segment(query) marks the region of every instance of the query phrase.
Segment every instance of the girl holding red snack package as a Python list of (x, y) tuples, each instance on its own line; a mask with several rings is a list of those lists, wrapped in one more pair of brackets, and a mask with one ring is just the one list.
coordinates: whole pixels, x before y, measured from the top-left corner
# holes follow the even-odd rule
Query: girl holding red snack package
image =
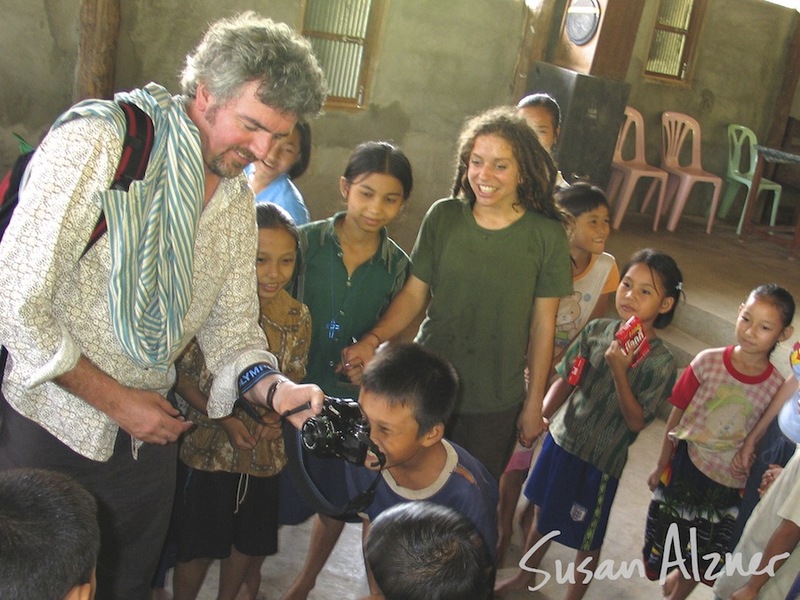
[[(610, 232), (610, 207), (604, 192), (598, 187), (586, 182), (577, 182), (570, 186), (558, 189), (554, 195), (555, 203), (568, 214), (567, 227), (573, 288), (572, 294), (560, 298), (556, 321), (556, 330), (552, 363), (548, 375), (548, 382), (555, 376), (555, 367), (571, 342), (589, 321), (606, 315), (609, 304), (620, 280), (618, 267), (614, 256), (604, 251)], [(512, 535), (514, 518), (522, 489), (534, 456), (534, 447), (526, 448), (518, 443), (499, 481), (500, 492), (498, 510), (498, 542), (497, 557), (501, 560)], [(533, 507), (527, 503), (518, 513), (523, 530), (528, 531), (533, 517)]]
[[(526, 497), (535, 505), (534, 522), (528, 533), (523, 568), (513, 578), (497, 583), (495, 595), (527, 587), (553, 539), (577, 550), (576, 562), (585, 572), (594, 573), (620, 476), (627, 460), (627, 449), (641, 430), (655, 418), (658, 405), (668, 395), (676, 376), (676, 364), (671, 352), (654, 331), (671, 323), (682, 289), (682, 275), (673, 258), (653, 249), (644, 249), (634, 254), (623, 270), (615, 299), (616, 310), (622, 319), (597, 319), (588, 323), (570, 346), (556, 369), (558, 377), (549, 388), (544, 401), (544, 416), (552, 419), (548, 435), (524, 490)], [(626, 352), (616, 335), (623, 323), (635, 315), (651, 349), (635, 368), (631, 368), (635, 352)], [(582, 575), (570, 584), (565, 598), (573, 600), (583, 597), (589, 584)], [(583, 363), (574, 385), (568, 382), (575, 363)]]
[(725, 556), (738, 513), (755, 445), (766, 428), (764, 413), (774, 416), (780, 408), (781, 398), (774, 396), (785, 380), (769, 360), (777, 343), (791, 337), (795, 303), (790, 293), (775, 283), (756, 287), (740, 307), (735, 327), (737, 345), (705, 350), (694, 358), (675, 386), (670, 397), (673, 407), (667, 422), (662, 448), (655, 468), (648, 478), (648, 485), (654, 492), (648, 512), (643, 553), (647, 576), (662, 583), (664, 597), (673, 600), (686, 598), (698, 581), (685, 570), (675, 569), (666, 575), (664, 565), (678, 566), (665, 550), (668, 530), (672, 532), (670, 545), (681, 549), (683, 558), (692, 559), (704, 581), (724, 567)]

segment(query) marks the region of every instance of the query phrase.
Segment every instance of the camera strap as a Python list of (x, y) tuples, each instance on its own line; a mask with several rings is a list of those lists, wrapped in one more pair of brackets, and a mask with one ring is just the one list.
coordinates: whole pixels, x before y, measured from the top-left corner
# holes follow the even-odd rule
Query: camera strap
[[(381, 472), (377, 472), (375, 477), (368, 488), (347, 501), (343, 506), (337, 506), (325, 497), (312, 480), (308, 472), (305, 460), (306, 452), (302, 442), (301, 432), (294, 427), (291, 423), (284, 421), (283, 426), (283, 436), (287, 459), (287, 467), (300, 494), (317, 512), (337, 518), (352, 517), (361, 512), (372, 503), (376, 487), (382, 476)], [(369, 440), (370, 451), (376, 455), (382, 467), (386, 459), (370, 439)]]

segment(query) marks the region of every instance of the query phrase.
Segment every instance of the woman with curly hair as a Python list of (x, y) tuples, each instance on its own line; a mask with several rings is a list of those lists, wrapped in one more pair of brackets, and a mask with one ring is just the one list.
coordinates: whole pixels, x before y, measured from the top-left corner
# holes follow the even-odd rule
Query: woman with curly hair
[[(454, 414), (447, 426), (446, 436), (469, 451), (497, 478), (502, 473), (517, 437), (528, 447), (544, 429), (542, 406), (553, 351), (555, 319), (560, 297), (572, 292), (569, 249), (561, 214), (553, 199), (556, 168), (534, 132), (512, 107), (493, 108), (467, 121), (460, 135), (452, 197), (435, 202), (424, 217), (411, 257), (411, 276), (378, 323), (354, 345), (345, 350), (345, 362), (367, 363), (379, 345), (404, 329), (427, 306), (426, 314), (415, 340), (452, 361), (461, 379), (460, 397)], [(530, 384), (526, 390), (524, 375), (526, 365), (530, 371)]]

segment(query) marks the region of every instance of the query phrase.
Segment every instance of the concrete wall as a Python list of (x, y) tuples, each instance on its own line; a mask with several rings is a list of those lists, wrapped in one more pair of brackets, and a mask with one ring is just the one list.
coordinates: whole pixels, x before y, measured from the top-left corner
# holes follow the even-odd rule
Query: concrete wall
[[(632, 85), (628, 103), (643, 113), (648, 146), (647, 155), (651, 164), (659, 164), (661, 112), (671, 110), (687, 113), (699, 121), (702, 128), (702, 161), (705, 169), (724, 176), (727, 163), (727, 125), (731, 123), (743, 124), (753, 129), (760, 141), (766, 136), (778, 91), (782, 82), (787, 50), (798, 17), (796, 11), (761, 0), (710, 0), (701, 33), (694, 77), (689, 87), (655, 82), (642, 77), (650, 41), (650, 34), (657, 15), (658, 0), (646, 0), (633, 57), (626, 81)], [(704, 214), (711, 200), (710, 185), (702, 184), (695, 189), (684, 212), (692, 214)], [(728, 218), (738, 220), (739, 213), (734, 206)], [(636, 194), (642, 197), (646, 189)]]
[[(341, 206), (336, 183), (351, 150), (360, 140), (392, 139), (405, 149), (414, 165), (415, 188), (405, 214), (391, 232), (403, 246), (410, 249), (421, 217), (434, 200), (447, 194), (452, 182), (454, 142), (464, 118), (490, 106), (515, 100), (510, 94), (527, 11), (524, 0), (390, 0), (368, 107), (363, 112), (330, 112), (312, 124), (314, 145), (310, 169), (298, 182), (307, 199), (313, 218), (323, 218)], [(782, 76), (788, 42), (798, 13), (760, 0), (711, 0), (700, 42), (700, 53), (692, 86), (682, 87), (650, 82), (640, 77), (659, 0), (644, 0), (645, 8), (627, 80), (631, 85), (630, 103), (644, 113), (648, 130), (648, 158), (658, 163), (660, 112), (670, 109), (688, 112), (698, 118), (704, 127), (703, 160), (708, 169), (722, 174), (726, 159), (725, 127), (730, 121), (747, 124), (764, 137)], [(0, 65), (0, 169), (5, 170), (18, 152), (10, 132), (17, 132), (36, 143), (55, 116), (71, 103), (77, 48), (78, 0), (0, 0), (3, 14), (14, 16), (0, 23), (4, 55)], [(249, 8), (298, 27), (300, 16), (300, 0), (193, 0), (123, 0), (116, 87), (123, 90), (154, 80), (175, 91), (184, 56), (195, 45), (209, 21)], [(688, 210), (698, 210), (702, 202), (693, 202)], [(560, 24), (562, 10), (553, 14)], [(549, 29), (557, 35), (557, 24)]]
[(10, 132), (19, 134), (35, 144), (54, 118), (72, 103), (75, 67), (78, 49), (78, 0), (0, 0), (0, 12), (6, 17), (0, 21), (0, 56), (0, 82), (0, 167), (4, 173), (18, 153), (17, 146)]

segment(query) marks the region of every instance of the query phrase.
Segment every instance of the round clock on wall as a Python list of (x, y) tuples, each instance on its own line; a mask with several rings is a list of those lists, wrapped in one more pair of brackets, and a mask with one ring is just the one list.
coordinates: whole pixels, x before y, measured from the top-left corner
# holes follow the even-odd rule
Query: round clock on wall
[(598, 29), (600, 18), (600, 6), (597, 0), (570, 0), (566, 13), (565, 20), (565, 29), (568, 39), (573, 43), (579, 46), (587, 44), (594, 36)]

